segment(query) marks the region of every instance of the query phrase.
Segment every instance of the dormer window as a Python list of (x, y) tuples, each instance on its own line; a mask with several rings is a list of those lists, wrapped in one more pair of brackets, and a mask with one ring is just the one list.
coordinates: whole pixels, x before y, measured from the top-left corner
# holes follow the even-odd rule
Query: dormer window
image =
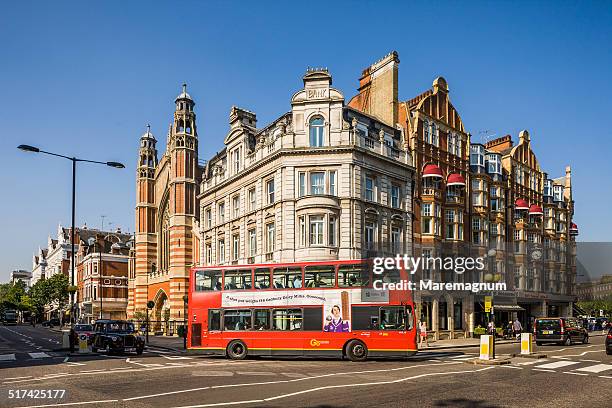
[(241, 165), (241, 148), (239, 147), (232, 152), (232, 159), (234, 174), (238, 173), (240, 171)]
[(309, 125), (310, 139), (310, 147), (322, 147), (324, 144), (324, 121), (321, 116), (317, 116), (310, 119)]

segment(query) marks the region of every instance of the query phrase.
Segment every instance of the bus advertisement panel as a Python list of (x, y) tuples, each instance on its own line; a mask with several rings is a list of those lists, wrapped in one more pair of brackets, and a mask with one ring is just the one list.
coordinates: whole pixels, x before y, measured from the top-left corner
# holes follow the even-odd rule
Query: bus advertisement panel
[[(287, 356), (320, 355), (344, 357), (360, 362), (368, 357), (393, 356), (408, 356), (416, 353), (416, 329), (412, 293), (408, 290), (374, 289), (371, 266), (359, 260), (345, 261), (278, 264), (240, 265), (217, 267), (193, 268), (191, 272), (188, 315), (188, 349), (222, 355), (235, 359), (242, 359), (250, 355), (283, 355)], [(404, 271), (397, 271), (396, 275), (388, 277), (391, 282), (406, 278)]]

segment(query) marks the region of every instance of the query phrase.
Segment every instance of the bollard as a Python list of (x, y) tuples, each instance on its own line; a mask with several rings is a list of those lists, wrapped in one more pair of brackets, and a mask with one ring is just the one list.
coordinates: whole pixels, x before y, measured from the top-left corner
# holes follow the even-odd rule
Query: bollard
[(489, 360), (494, 358), (494, 353), (493, 336), (489, 335), (481, 335), (480, 338), (480, 353), (479, 360)]
[(65, 349), (70, 349), (70, 330), (62, 330), (62, 348)]
[(79, 353), (91, 353), (91, 348), (89, 344), (88, 337), (86, 334), (83, 334), (79, 335)]
[(531, 333), (521, 333), (521, 355), (529, 355), (533, 353), (533, 344), (532, 342), (533, 338), (533, 334)]

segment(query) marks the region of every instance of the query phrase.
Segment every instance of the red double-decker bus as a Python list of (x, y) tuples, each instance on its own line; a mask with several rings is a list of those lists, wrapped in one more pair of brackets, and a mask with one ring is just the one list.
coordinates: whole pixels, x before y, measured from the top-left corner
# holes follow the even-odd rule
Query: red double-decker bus
[[(233, 359), (244, 359), (248, 355), (283, 356), (345, 356), (354, 361), (363, 361), (369, 357), (392, 356), (408, 356), (416, 353), (416, 329), (412, 293), (407, 290), (382, 290), (374, 289), (373, 280), (381, 277), (371, 274), (371, 268), (363, 260), (240, 265), (193, 268), (191, 273), (188, 308), (188, 348), (208, 353), (223, 355)], [(407, 278), (404, 271), (395, 271), (386, 277), (388, 282)]]

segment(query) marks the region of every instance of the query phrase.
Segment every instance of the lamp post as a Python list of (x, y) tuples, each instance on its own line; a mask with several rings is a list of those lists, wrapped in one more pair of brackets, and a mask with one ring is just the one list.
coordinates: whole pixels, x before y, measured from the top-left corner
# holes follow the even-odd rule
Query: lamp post
[(103, 264), (102, 253), (100, 249), (99, 254), (99, 274), (98, 274), (100, 282), (100, 289), (99, 293), (100, 297), (100, 319), (103, 319), (103, 268)]
[(188, 300), (188, 296), (187, 294), (183, 296), (184, 306), (184, 316), (183, 333), (183, 337), (184, 349), (187, 349), (187, 326), (188, 320), (187, 320)]
[[(90, 160), (67, 156), (42, 150), (36, 147), (22, 144), (17, 147), (24, 152), (41, 153), (66, 159), (72, 161), (72, 194), (71, 225), (71, 285), (74, 286), (75, 282), (75, 212), (76, 168), (76, 163), (81, 162), (106, 165), (107, 166), (119, 169), (126, 168), (122, 163), (110, 161), (106, 162)], [(71, 292), (71, 306), (70, 321), (72, 326), (74, 315), (74, 292)]]
[(155, 305), (156, 304), (152, 301), (148, 301), (147, 304), (147, 313), (146, 317), (147, 321), (146, 332), (146, 343), (149, 344), (149, 311), (151, 308), (152, 310)]

